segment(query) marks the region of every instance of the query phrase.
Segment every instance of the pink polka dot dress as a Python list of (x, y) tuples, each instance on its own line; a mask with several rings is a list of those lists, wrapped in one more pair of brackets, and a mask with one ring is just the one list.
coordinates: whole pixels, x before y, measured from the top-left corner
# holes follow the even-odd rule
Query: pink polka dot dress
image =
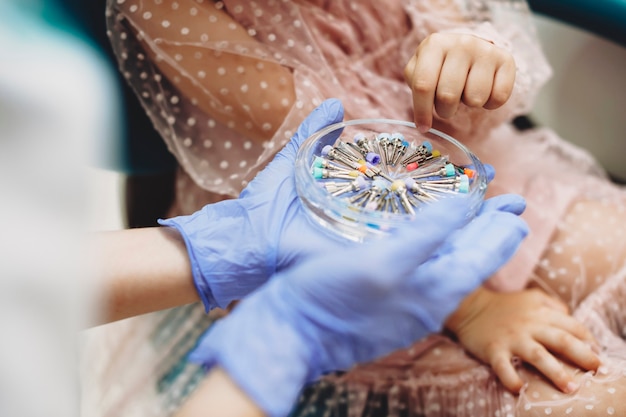
[[(387, 1), (319, 0), (210, 1), (206, 0), (109, 0), (106, 17), (120, 68), (180, 165), (176, 204), (171, 214), (188, 214), (220, 196), (234, 197), (290, 138), (306, 115), (325, 98), (338, 97), (346, 108), (346, 119), (378, 117), (412, 120), (411, 93), (404, 82), (403, 69), (421, 40), (433, 32), (452, 31), (474, 34), (514, 53), (518, 69), (514, 94), (506, 105), (495, 111), (462, 107), (451, 122), (436, 121), (436, 127), (466, 143), (482, 160), (495, 166), (498, 177), (488, 186), (492, 194), (515, 192), (525, 196), (529, 205), (524, 215), (532, 231), (517, 256), (495, 277), (501, 289), (520, 290), (527, 286), (539, 287), (568, 303), (575, 317), (587, 326), (601, 344), (603, 367), (597, 372), (579, 372), (580, 389), (575, 394), (563, 394), (532, 370), (519, 366), (527, 382), (520, 395), (512, 395), (500, 384), (492, 370), (469, 355), (450, 337), (437, 335), (373, 363), (364, 364), (346, 372), (329, 375), (307, 388), (294, 408), (294, 416), (414, 416), (425, 417), (600, 416), (626, 416), (626, 231), (624, 190), (610, 183), (588, 153), (567, 143), (546, 128), (519, 132), (508, 123), (514, 117), (529, 111), (535, 94), (552, 73), (535, 38), (528, 8), (524, 0), (391, 0)], [(85, 353), (95, 365), (86, 378), (86, 416), (170, 416), (202, 377), (202, 373), (183, 357), (210, 322), (199, 305), (135, 318), (90, 332)]]

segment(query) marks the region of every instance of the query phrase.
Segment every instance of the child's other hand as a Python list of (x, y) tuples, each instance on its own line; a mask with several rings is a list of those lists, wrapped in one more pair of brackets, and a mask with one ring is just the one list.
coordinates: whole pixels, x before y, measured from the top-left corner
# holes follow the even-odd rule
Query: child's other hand
[(561, 390), (566, 393), (575, 391), (578, 387), (573, 378), (564, 368), (562, 361), (567, 361), (585, 370), (596, 370), (600, 365), (600, 359), (594, 352), (596, 343), (589, 331), (569, 314), (566, 306), (556, 299), (537, 289), (533, 289), (512, 293), (497, 293), (481, 288), (470, 296), (448, 320), (446, 326), (455, 333), (464, 347), (477, 358), (490, 365), (505, 387), (515, 393), (519, 392), (524, 383), (512, 363), (512, 358), (517, 357), (534, 367)]
[(421, 42), (404, 71), (405, 78), (413, 93), (414, 121), (420, 130), (424, 131), (432, 126), (434, 109), (441, 118), (448, 119), (455, 115), (461, 102), (471, 107), (483, 107), (487, 109), (495, 109), (501, 106), (509, 99), (514, 85), (516, 69), (515, 61), (509, 52), (481, 38), (468, 34), (446, 33), (434, 33)]

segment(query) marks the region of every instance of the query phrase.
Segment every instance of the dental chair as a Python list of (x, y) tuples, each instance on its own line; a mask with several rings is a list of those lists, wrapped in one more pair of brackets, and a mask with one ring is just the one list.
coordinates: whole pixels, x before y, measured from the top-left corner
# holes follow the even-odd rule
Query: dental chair
[(535, 14), (538, 34), (547, 57), (554, 70), (554, 75), (538, 96), (536, 104), (529, 117), (536, 125), (549, 127), (557, 132), (563, 138), (589, 150), (607, 171), (614, 181), (622, 184), (626, 183), (626, 165), (622, 159), (626, 152), (625, 134), (626, 130), (626, 78), (623, 71), (626, 66), (626, 0), (528, 0)]
[(527, 0), (531, 8), (534, 12), (557, 20), (607, 39), (619, 45), (626, 46), (626, 1), (622, 0)]

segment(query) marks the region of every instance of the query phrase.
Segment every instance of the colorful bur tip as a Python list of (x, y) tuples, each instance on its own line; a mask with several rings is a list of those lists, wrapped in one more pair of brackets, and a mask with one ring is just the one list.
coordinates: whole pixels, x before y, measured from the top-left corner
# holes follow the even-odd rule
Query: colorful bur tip
[(317, 179), (322, 179), (323, 177), (323, 169), (319, 167), (313, 167), (312, 172), (314, 178)]
[(445, 176), (448, 177), (454, 176), (457, 173), (453, 164), (447, 163), (444, 167)]
[(460, 176), (459, 191), (461, 193), (468, 193), (469, 191), (469, 177), (466, 175), (462, 175)]
[(366, 138), (364, 134), (362, 133), (358, 133), (354, 136), (353, 141), (356, 143), (358, 143)]
[(366, 161), (374, 165), (378, 165), (380, 163), (381, 159), (380, 155), (379, 155), (376, 153), (372, 152), (368, 152), (366, 156)]
[(333, 147), (331, 145), (327, 145), (322, 148), (321, 153), (324, 156), (328, 156), (328, 154), (332, 151)]
[(398, 190), (406, 188), (406, 186), (405, 181), (401, 180), (397, 180), (392, 183), (390, 188), (391, 188), (392, 191), (398, 191)]
[(411, 163), (407, 164), (406, 169), (409, 172), (413, 171), (417, 169), (419, 164), (416, 162)]
[(320, 168), (325, 166), (325, 160), (322, 158), (318, 156), (316, 156), (313, 163), (313, 167), (318, 167)]
[(363, 176), (360, 176), (356, 178), (355, 183), (359, 190), (364, 189), (368, 187), (369, 183)]
[(372, 186), (378, 187), (379, 189), (383, 190), (387, 189), (387, 182), (382, 180), (377, 179), (372, 182)]

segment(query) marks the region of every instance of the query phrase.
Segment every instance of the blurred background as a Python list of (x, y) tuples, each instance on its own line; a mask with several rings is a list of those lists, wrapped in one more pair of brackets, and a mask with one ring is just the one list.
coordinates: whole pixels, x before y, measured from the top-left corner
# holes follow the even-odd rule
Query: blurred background
[[(554, 70), (553, 77), (540, 93), (534, 110), (529, 117), (538, 124), (552, 128), (562, 137), (574, 143), (589, 149), (618, 182), (624, 183), (626, 179), (626, 165), (622, 159), (626, 152), (626, 80), (623, 72), (626, 67), (626, 44), (621, 34), (611, 32), (605, 37), (565, 22), (537, 13), (535, 19), (545, 53)], [(594, 0), (593, 4), (599, 6), (603, 3), (616, 3), (615, 16), (621, 16), (620, 24), (626, 32), (626, 1)]]

